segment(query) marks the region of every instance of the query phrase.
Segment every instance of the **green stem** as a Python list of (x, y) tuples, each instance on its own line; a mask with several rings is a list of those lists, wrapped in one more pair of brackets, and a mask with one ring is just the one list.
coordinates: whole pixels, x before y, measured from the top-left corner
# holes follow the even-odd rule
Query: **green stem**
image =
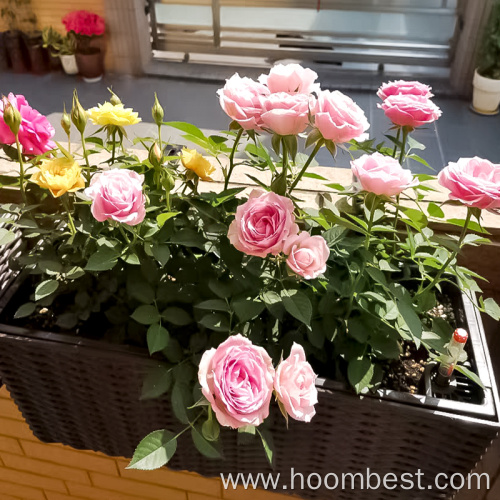
[(395, 257), (396, 253), (397, 235), (397, 228), (399, 220), (400, 199), (400, 195), (396, 195), (396, 209), (393, 227), (394, 231), (393, 253), (393, 257)]
[(72, 236), (76, 235), (76, 230), (70, 208), (68, 194), (66, 193), (61, 197), (61, 201), (67, 213), (68, 217), (68, 223)]
[(118, 227), (121, 233), (126, 241), (129, 246), (131, 243), (130, 238), (129, 240), (128, 236), (120, 223), (118, 223)]
[(15, 135), (16, 144), (18, 155), (18, 160), (20, 167), (20, 188), (23, 201), (26, 206), (27, 204), (27, 198), (25, 188), (25, 175), (23, 155), (21, 151), (21, 146), (19, 141), (18, 134)]
[(113, 127), (112, 138), (112, 152), (111, 165), (113, 165), (115, 161), (116, 145), (116, 128)]
[(462, 246), (463, 241), (467, 233), (468, 226), (472, 215), (472, 209), (467, 207), (467, 214), (465, 222), (460, 236), (458, 242), (456, 251), (454, 250), (433, 279), (425, 288), (417, 292), (416, 296), (422, 294), (431, 289), (437, 284), (449, 265), (457, 256)]
[(158, 138), (159, 146), (162, 156), (163, 154), (162, 140), (161, 131), (161, 125), (162, 124), (158, 125)]
[(90, 167), (90, 163), (89, 163), (84, 134), (82, 131), (81, 135), (81, 139), (83, 151), (83, 155), (85, 160), (87, 169), (86, 170), (86, 174), (87, 188), (90, 184), (91, 176)]
[(235, 166), (234, 161), (234, 157), (237, 150), (238, 145), (242, 136), (244, 132), (244, 128), (240, 128), (235, 139), (232, 150), (230, 154), (229, 161), (229, 169), (226, 177), (225, 178), (224, 186), (224, 190), (227, 190), (232, 173)]
[[(357, 286), (363, 275), (366, 267), (366, 258), (364, 258), (362, 264), (361, 268), (354, 282), (352, 292), (349, 299), (349, 303), (347, 313), (345, 319), (348, 319), (352, 311), (354, 298), (356, 294), (356, 290)], [(370, 210), (370, 217), (368, 222), (367, 231), (365, 238), (364, 245), (364, 250), (368, 251), (370, 246), (371, 230), (372, 229), (374, 216), (377, 204), (374, 202)]]
[(403, 127), (403, 131), (402, 146), (399, 161), (402, 167), (403, 165), (404, 158), (406, 151), (405, 152), (406, 147), (406, 144), (409, 133), (408, 129), (405, 127)]
[(321, 140), (316, 143), (316, 144), (312, 152), (306, 162), (297, 176), (290, 187), (289, 194), (291, 194), (291, 193), (301, 179), (305, 173), (307, 169), (319, 151), (322, 146), (322, 142)]
[[(398, 127), (397, 133), (396, 137), (398, 143), (400, 139), (401, 127)], [(395, 143), (394, 148), (393, 154), (392, 157), (395, 158), (396, 158), (397, 150), (397, 143)]]

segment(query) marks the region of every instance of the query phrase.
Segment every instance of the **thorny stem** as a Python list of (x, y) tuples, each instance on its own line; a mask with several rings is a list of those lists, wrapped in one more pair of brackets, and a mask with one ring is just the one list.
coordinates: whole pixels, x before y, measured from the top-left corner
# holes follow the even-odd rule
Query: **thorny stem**
[(234, 161), (234, 157), (237, 150), (238, 145), (242, 136), (244, 132), (244, 128), (240, 128), (235, 139), (232, 150), (230, 154), (229, 161), (229, 168), (224, 184), (224, 190), (227, 190), (232, 173), (235, 166)]

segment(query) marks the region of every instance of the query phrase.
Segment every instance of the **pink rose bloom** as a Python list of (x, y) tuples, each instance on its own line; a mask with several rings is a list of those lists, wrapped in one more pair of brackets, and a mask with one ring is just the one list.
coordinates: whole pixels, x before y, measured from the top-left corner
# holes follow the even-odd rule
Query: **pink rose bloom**
[(269, 254), (277, 255), (283, 250), (283, 246), (286, 239), (298, 233), (298, 227), (295, 221), (293, 202), (289, 199), (271, 192), (263, 192), (255, 189), (250, 195), (248, 201), (237, 208), (235, 219), (230, 225), (228, 235), (230, 242), (240, 251), (250, 255), (265, 257)]
[(360, 183), (363, 190), (379, 195), (392, 196), (397, 195), (406, 189), (418, 185), (418, 180), (413, 178), (411, 171), (404, 169), (396, 159), (377, 152), (371, 155), (366, 154), (355, 160), (351, 161), (352, 172)]
[(290, 356), (279, 364), (277, 368), (274, 382), (274, 386), (278, 399), (282, 404), (289, 415), (296, 420), (300, 421), (309, 422), (316, 413), (314, 406), (318, 401), (318, 394), (315, 383), (317, 377), (311, 366), (307, 361), (303, 347), (296, 343), (294, 343), (291, 350)]
[(353, 139), (362, 139), (364, 133), (370, 126), (362, 109), (349, 97), (338, 91), (323, 91), (319, 94), (317, 102), (313, 110), (315, 118), (315, 126), (320, 132), (324, 139), (330, 140), (337, 144), (347, 142)]
[(227, 80), (225, 86), (217, 91), (219, 98), (221, 107), (230, 118), (238, 122), (244, 130), (260, 130), (262, 125), (261, 117), (262, 111), (262, 103), (263, 97), (269, 94), (269, 90), (263, 85), (247, 77), (241, 78), (237, 73)]
[(326, 271), (326, 265), (330, 252), (325, 240), (322, 236), (311, 236), (305, 231), (290, 237), (285, 242), (283, 251), (288, 257), (286, 262), (288, 266), (292, 271), (306, 279), (313, 279), (322, 274)]
[(386, 98), (383, 103), (376, 106), (383, 109), (386, 115), (395, 125), (404, 126), (408, 126), (414, 128), (431, 123), (438, 119), (442, 114), (440, 108), (434, 104), (431, 100), (423, 96), (409, 95), (393, 95)]
[(428, 98), (433, 97), (430, 86), (424, 84), (417, 81), (409, 81), (400, 80), (382, 84), (377, 93), (378, 97), (384, 100), (388, 97), (394, 95), (409, 95), (422, 96)]
[[(14, 107), (18, 109), (21, 115), (21, 123), (18, 134), (19, 140), (22, 147), (22, 152), (27, 155), (39, 155), (56, 148), (56, 144), (51, 140), (55, 133), (55, 130), (46, 117), (41, 114), (30, 106), (23, 95), (15, 95), (9, 92), (8, 100)], [(3, 100), (0, 100), (0, 143), (8, 145), (15, 144), (15, 137), (6, 123), (3, 118), (4, 104)]]
[(318, 77), (317, 73), (308, 68), (304, 68), (298, 64), (278, 64), (271, 69), (268, 75), (260, 75), (259, 82), (267, 86), (271, 93), (285, 92), (291, 94), (299, 93), (306, 94), (310, 94), (311, 92), (320, 90), (319, 84), (313, 84)]
[(142, 222), (145, 216), (145, 198), (142, 189), (144, 177), (131, 170), (116, 168), (100, 172), (93, 175), (89, 188), (85, 189), (85, 194), (92, 199), (91, 211), (96, 220), (100, 222), (110, 219), (117, 222), (126, 224), (133, 226)]
[(236, 428), (252, 425), (257, 427), (269, 416), (269, 406), (273, 391), (274, 370), (271, 358), (263, 348), (253, 345), (251, 341), (239, 334), (230, 337), (216, 349), (212, 348), (204, 353), (199, 364), (198, 378), (204, 395), (211, 405), (216, 415), (218, 421), (221, 425)]
[(307, 127), (309, 123), (309, 111), (312, 98), (305, 94), (297, 94), (291, 95), (284, 92), (272, 94), (263, 100), (263, 113), (261, 117), (264, 128), (270, 129), (275, 133), (282, 136), (289, 135), (296, 135), (304, 131)]
[(500, 208), (500, 165), (478, 157), (472, 158), (461, 158), (455, 163), (450, 163), (438, 174), (438, 181), (440, 185), (450, 190), (449, 198), (453, 200), (457, 200), (470, 207), (474, 207), (482, 209), (496, 209)]

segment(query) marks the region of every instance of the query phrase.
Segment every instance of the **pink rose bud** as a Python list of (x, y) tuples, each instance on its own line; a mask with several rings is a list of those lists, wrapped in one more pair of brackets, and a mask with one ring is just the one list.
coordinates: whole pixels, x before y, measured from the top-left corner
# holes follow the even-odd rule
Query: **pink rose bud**
[(217, 91), (219, 98), (221, 107), (230, 118), (238, 122), (243, 129), (248, 130), (260, 130), (262, 125), (261, 117), (262, 111), (262, 101), (263, 97), (269, 94), (269, 90), (265, 86), (246, 77), (241, 78), (237, 73), (227, 80), (225, 86)]
[(344, 143), (354, 139), (363, 139), (364, 133), (370, 126), (362, 109), (349, 97), (338, 91), (323, 91), (319, 93), (316, 105), (313, 109), (313, 114), (315, 118), (315, 125), (325, 140), (330, 140), (337, 144)]
[(318, 401), (318, 394), (315, 383), (317, 377), (311, 366), (307, 361), (303, 347), (296, 343), (294, 343), (290, 352), (290, 356), (279, 364), (276, 370), (274, 385), (277, 397), (282, 404), (289, 416), (299, 421), (310, 422), (316, 412), (314, 406)]
[(230, 242), (240, 251), (248, 255), (253, 255), (265, 258), (268, 254), (277, 255), (282, 252), (285, 239), (298, 233), (298, 227), (295, 220), (293, 203), (290, 199), (273, 193), (254, 190), (250, 195), (248, 201), (237, 208), (235, 219), (230, 225), (228, 235)]
[(94, 174), (91, 181), (90, 187), (85, 190), (85, 194), (92, 199), (91, 211), (96, 220), (100, 222), (110, 219), (117, 222), (126, 224), (133, 226), (142, 222), (145, 216), (145, 197), (142, 190), (142, 185), (144, 181), (144, 176), (138, 174), (132, 170), (115, 168), (115, 169), (107, 170)]
[(409, 81), (400, 80), (396, 81), (385, 83), (379, 88), (377, 95), (383, 100), (392, 95), (409, 95), (422, 96), (428, 98), (433, 97), (430, 86), (424, 84), (417, 81)]
[(264, 128), (270, 129), (275, 133), (282, 136), (289, 135), (296, 135), (305, 131), (309, 123), (309, 115), (310, 105), (312, 104), (313, 98), (305, 94), (297, 94), (291, 95), (284, 92), (278, 92), (270, 95), (263, 100), (263, 113), (261, 117)]
[(373, 193), (377, 195), (393, 196), (399, 194), (406, 189), (418, 185), (418, 180), (413, 178), (411, 171), (403, 168), (397, 160), (377, 152), (371, 155), (364, 155), (355, 160), (351, 161), (352, 172), (361, 186), (362, 190)]
[(270, 401), (272, 396), (275, 371), (270, 357), (263, 348), (253, 345), (251, 341), (239, 334), (230, 337), (216, 349), (210, 349), (203, 354), (199, 366), (198, 378), (204, 395), (211, 405), (220, 424), (227, 427), (238, 428), (250, 425), (258, 426), (268, 417)]
[(306, 232), (301, 232), (300, 234), (289, 237), (285, 242), (283, 251), (288, 257), (286, 262), (288, 266), (292, 271), (306, 279), (313, 279), (322, 274), (326, 271), (326, 263), (330, 255), (330, 251), (326, 242), (322, 236), (311, 236)]
[(267, 86), (271, 93), (285, 92), (291, 94), (300, 93), (305, 94), (309, 94), (314, 91), (319, 91), (319, 84), (313, 84), (318, 77), (317, 73), (308, 68), (304, 68), (298, 64), (278, 64), (271, 69), (268, 75), (260, 75), (259, 82)]
[(440, 108), (434, 104), (431, 100), (423, 96), (409, 95), (393, 95), (386, 98), (383, 103), (376, 106), (383, 109), (387, 117), (396, 125), (414, 128), (431, 123), (438, 119), (442, 114)]
[(478, 157), (472, 158), (461, 158), (455, 163), (450, 163), (438, 174), (438, 183), (450, 191), (449, 196), (450, 199), (462, 202), (464, 205), (481, 209), (496, 209), (500, 208), (500, 165)]
[[(22, 152), (27, 155), (40, 155), (48, 151), (55, 149), (56, 144), (51, 140), (55, 133), (55, 130), (46, 117), (41, 114), (30, 106), (23, 95), (15, 95), (10, 92), (7, 98), (12, 108), (16, 110), (16, 116), (21, 118), (18, 130), (18, 138), (22, 148)], [(0, 100), (0, 143), (8, 145), (15, 144), (15, 136), (4, 118), (4, 112), (6, 109), (4, 100)]]

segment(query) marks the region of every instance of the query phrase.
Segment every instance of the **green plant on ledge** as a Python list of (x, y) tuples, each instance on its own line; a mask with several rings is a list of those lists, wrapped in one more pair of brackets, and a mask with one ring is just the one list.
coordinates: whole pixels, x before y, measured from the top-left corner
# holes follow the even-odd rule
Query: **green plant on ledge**
[(494, 5), (486, 26), (485, 31), (478, 53), (478, 73), (482, 76), (496, 80), (500, 79), (500, 2), (496, 1)]
[(61, 34), (51, 27), (45, 27), (42, 34), (43, 38), (43, 44), (44, 48), (50, 48), (51, 52), (56, 56), (67, 55), (71, 55), (75, 54), (76, 50), (76, 42), (74, 36), (69, 33), (65, 35)]

